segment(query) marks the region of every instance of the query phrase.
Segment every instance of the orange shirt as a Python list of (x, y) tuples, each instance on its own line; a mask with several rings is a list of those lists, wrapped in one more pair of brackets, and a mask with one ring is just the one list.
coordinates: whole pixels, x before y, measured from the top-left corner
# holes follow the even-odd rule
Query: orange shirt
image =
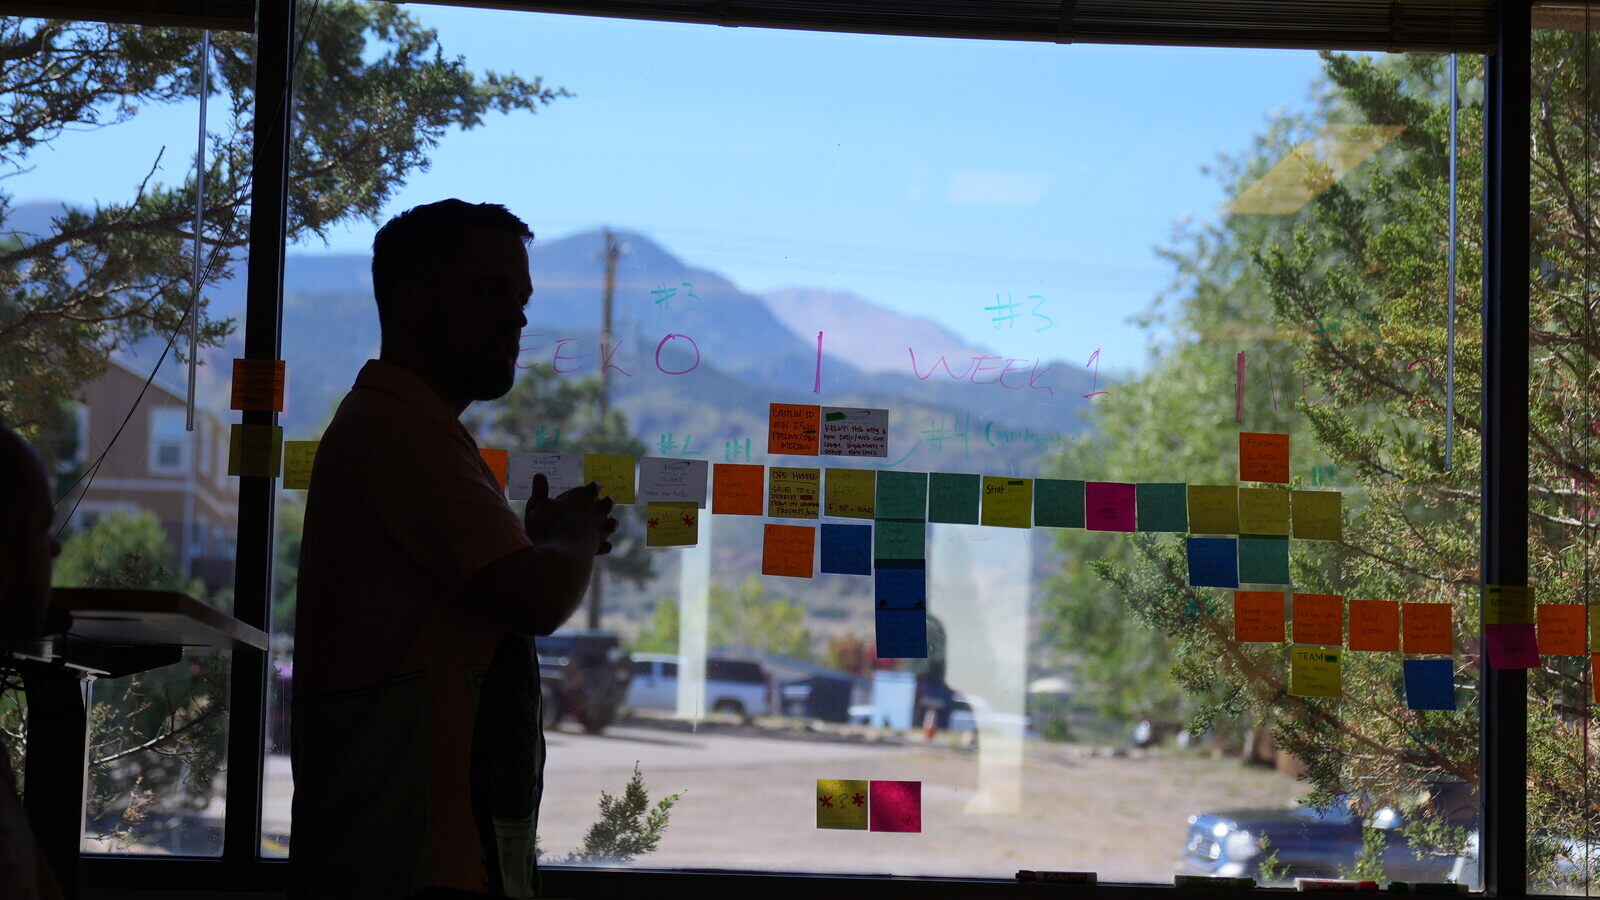
[(451, 409), (420, 379), (398, 366), (374, 359), (366, 364), (320, 440), (308, 495), (298, 576), (293, 685), (292, 751), (295, 780), (290, 878), (292, 896), (404, 896), (428, 886), (486, 890), (485, 850), (474, 819), (469, 786), (475, 713), (482, 680), (502, 640), (515, 635), (487, 609), (466, 600), (462, 586), (475, 571), (531, 544), (475, 443)]

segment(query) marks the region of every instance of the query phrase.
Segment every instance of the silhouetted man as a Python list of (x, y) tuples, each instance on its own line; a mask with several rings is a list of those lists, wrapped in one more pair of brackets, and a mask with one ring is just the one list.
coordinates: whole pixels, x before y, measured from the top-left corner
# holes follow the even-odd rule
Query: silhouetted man
[(458, 417), (472, 401), (497, 399), (512, 387), (525, 307), (531, 296), (526, 225), (502, 206), (449, 200), (408, 210), (379, 229), (371, 270), (383, 337), (380, 359), (367, 362), (320, 440), (309, 491), (299, 567), (291, 753), (295, 779), (289, 895), (306, 898), (400, 898), (477, 891), (510, 898), (536, 895), (533, 847), (544, 755), (537, 662), (531, 635), (551, 634), (581, 603), (595, 556), (610, 551), (612, 502), (593, 483), (551, 499), (540, 475), (520, 522)]

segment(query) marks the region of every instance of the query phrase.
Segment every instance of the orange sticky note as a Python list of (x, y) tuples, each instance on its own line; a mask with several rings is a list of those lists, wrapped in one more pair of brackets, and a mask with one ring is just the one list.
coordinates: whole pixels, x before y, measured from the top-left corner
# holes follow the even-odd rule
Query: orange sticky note
[(489, 467), (496, 479), (502, 492), (506, 489), (509, 460), (509, 451), (502, 449), (496, 449), (480, 448), (480, 454), (484, 461)]
[(283, 412), (286, 375), (286, 361), (237, 358), (233, 360), (231, 395), (231, 408), (235, 410)]
[(763, 492), (764, 466), (751, 464), (725, 464), (714, 464), (713, 473), (713, 510), (714, 514), (759, 516), (763, 514)]
[(819, 451), (820, 429), (820, 406), (772, 403), (769, 412), (769, 439), (767, 453), (772, 454), (800, 455), (817, 456)]
[(1350, 604), (1349, 629), (1349, 651), (1400, 651), (1400, 616), (1398, 601), (1366, 600), (1353, 600)]
[(764, 530), (762, 574), (767, 575), (808, 578), (813, 577), (816, 527), (773, 524), (766, 524)]
[(1234, 598), (1234, 640), (1238, 642), (1283, 642), (1285, 638), (1285, 596), (1283, 592), (1263, 591), (1236, 591)]
[(1402, 632), (1403, 652), (1410, 654), (1453, 654), (1452, 605), (1448, 603), (1406, 602), (1403, 606)]
[(1239, 439), (1240, 481), (1287, 484), (1289, 480), (1289, 436), (1285, 434), (1257, 433), (1241, 433)]
[(1537, 607), (1537, 643), (1540, 653), (1550, 655), (1582, 655), (1587, 652), (1586, 639), (1586, 607), (1581, 604), (1544, 604)]
[(1297, 644), (1311, 644), (1327, 646), (1338, 646), (1343, 644), (1343, 597), (1338, 595), (1303, 594), (1297, 593), (1293, 595), (1292, 619), (1293, 642)]

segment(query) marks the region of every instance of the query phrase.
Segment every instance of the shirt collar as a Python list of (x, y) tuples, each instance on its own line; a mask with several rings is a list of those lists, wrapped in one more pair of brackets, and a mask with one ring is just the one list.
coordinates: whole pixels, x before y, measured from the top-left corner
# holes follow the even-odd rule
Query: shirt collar
[(452, 422), (458, 422), (458, 416), (426, 382), (405, 368), (380, 359), (369, 359), (361, 369), (354, 383), (354, 389), (367, 388), (388, 393), (409, 404), (413, 404), (426, 411), (443, 417)]

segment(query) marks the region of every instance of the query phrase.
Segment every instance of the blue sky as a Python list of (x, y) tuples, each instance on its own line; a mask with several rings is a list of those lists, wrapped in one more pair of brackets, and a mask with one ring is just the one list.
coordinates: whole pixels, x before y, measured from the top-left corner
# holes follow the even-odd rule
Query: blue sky
[[(1313, 52), (1121, 47), (916, 39), (638, 22), (408, 5), (406, 9), (439, 32), (446, 51), (464, 55), (472, 67), (541, 76), (576, 93), (535, 115), (491, 116), (477, 131), (450, 134), (433, 154), (431, 170), (414, 175), (384, 214), (445, 196), (505, 202), (547, 239), (605, 224), (649, 234), (691, 264), (719, 271), (750, 291), (800, 285), (844, 290), (903, 312), (931, 317), (963, 336), (1009, 356), (1084, 359), (1100, 348), (1102, 372), (1140, 368), (1148, 339), (1129, 319), (1169, 282), (1171, 272), (1152, 253), (1181, 219), (1214, 217), (1222, 194), (1201, 166), (1246, 147), (1274, 111), (1303, 106), (1320, 66)], [(196, 105), (145, 109), (131, 123), (57, 139), (5, 185), (17, 199), (107, 200), (128, 197), (162, 146), (168, 147), (158, 179), (178, 180), (192, 160)], [(308, 250), (366, 251), (375, 225), (358, 221)], [(993, 310), (1010, 297), (1022, 317), (996, 324)]]

